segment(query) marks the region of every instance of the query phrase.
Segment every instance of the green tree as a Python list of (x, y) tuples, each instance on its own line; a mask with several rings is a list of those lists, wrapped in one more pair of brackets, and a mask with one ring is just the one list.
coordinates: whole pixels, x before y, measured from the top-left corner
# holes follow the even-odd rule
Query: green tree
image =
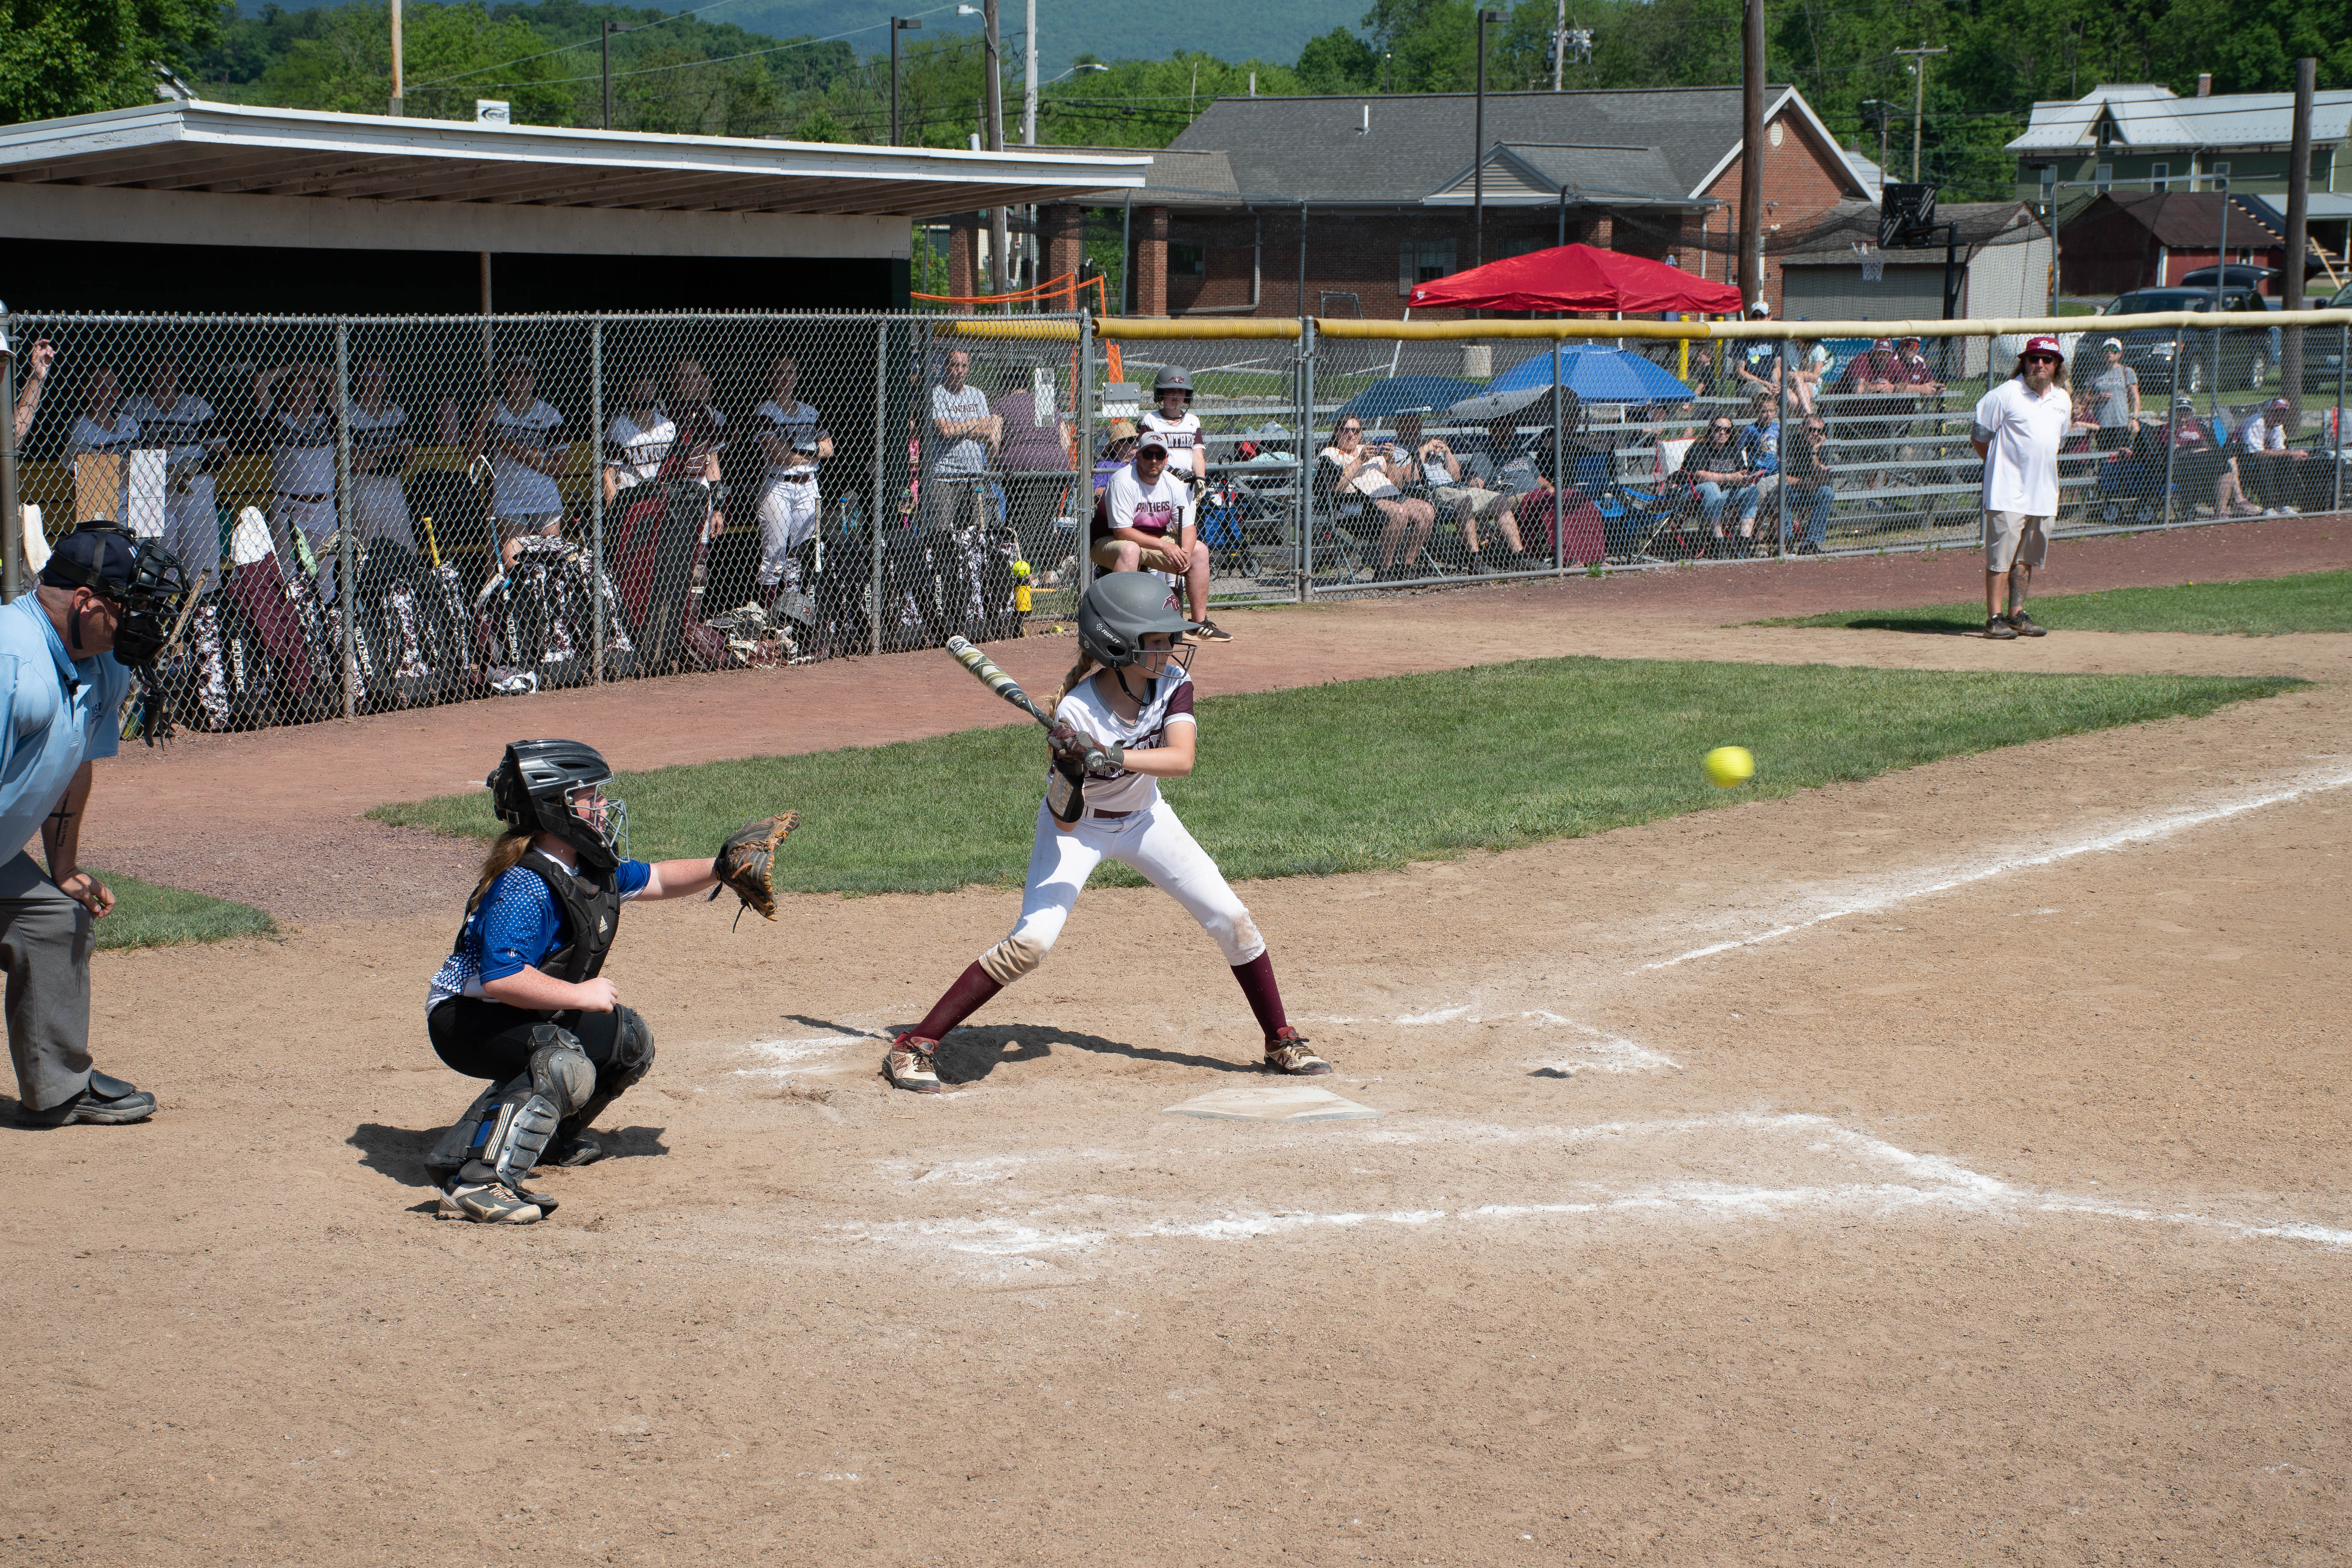
[(795, 139), (804, 142), (824, 143), (846, 142), (853, 140), (846, 126), (826, 107), (820, 105), (803, 118), (793, 133)]
[(1308, 92), (1322, 94), (1342, 94), (1378, 87), (1378, 56), (1368, 43), (1344, 28), (1338, 28), (1309, 40), (1303, 47), (1295, 71)]
[(152, 102), (154, 79), (150, 61), (160, 60), (179, 69), (218, 36), (224, 7), (213, 0), (0, 0), (0, 122), (61, 117)]

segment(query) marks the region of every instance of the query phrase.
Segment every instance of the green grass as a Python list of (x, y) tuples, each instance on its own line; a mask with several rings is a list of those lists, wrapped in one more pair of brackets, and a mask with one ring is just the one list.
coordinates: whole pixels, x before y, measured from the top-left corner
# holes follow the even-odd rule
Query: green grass
[[(1181, 815), (1232, 879), (1331, 874), (1586, 834), (2026, 741), (2210, 710), (2302, 684), (2290, 679), (1915, 671), (1567, 658), (1349, 682), (1202, 700), (1202, 773), (1166, 786)], [(1021, 881), (1045, 773), (1041, 736), (1025, 723), (881, 747), (680, 766), (623, 777), (614, 789), (627, 799), (638, 857), (703, 856), (743, 820), (789, 806), (803, 812), (803, 826), (779, 859), (780, 882), (800, 891), (924, 891)], [(378, 820), (487, 838), (497, 831), (482, 792), (377, 808)], [(1699, 773), (1703, 752), (1722, 743), (1747, 744), (1759, 758), (1759, 780), (1742, 790), (1716, 791)]]
[(276, 937), (280, 930), (269, 914), (252, 907), (100, 870), (97, 877), (115, 894), (115, 910), (94, 923), (95, 945), (100, 950), (140, 948), (214, 942), (246, 936)]
[[(2334, 571), (2250, 581), (2124, 589), (2032, 598), (2028, 607), (2036, 621), (2053, 629), (2116, 632), (2172, 632), (2258, 636), (2352, 630), (2352, 572)], [(1931, 633), (1979, 629), (1985, 622), (1981, 601), (1903, 609), (1843, 612), (1752, 623), (1778, 626), (1834, 626)]]

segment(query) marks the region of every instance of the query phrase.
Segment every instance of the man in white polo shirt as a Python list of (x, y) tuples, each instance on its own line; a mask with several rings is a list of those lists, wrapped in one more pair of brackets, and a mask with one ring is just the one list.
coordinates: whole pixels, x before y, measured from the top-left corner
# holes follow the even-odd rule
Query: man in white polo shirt
[[(2063, 384), (2064, 358), (2057, 338), (2035, 335), (2027, 342), (2011, 377), (1988, 392), (1975, 408), (1970, 443), (1985, 462), (1980, 500), (1985, 517), (1987, 637), (1997, 641), (2045, 635), (2024, 609), (2032, 570), (2044, 563), (2048, 527), (2054, 520), (2058, 500), (2057, 455), (2074, 416), (2071, 397)], [(2002, 609), (2002, 583), (2008, 584), (2008, 609)]]

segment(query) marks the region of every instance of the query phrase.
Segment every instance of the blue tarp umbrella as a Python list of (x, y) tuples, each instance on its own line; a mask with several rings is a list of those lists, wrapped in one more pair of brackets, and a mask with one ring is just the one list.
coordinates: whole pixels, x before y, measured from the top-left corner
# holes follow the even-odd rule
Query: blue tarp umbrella
[(1414, 374), (1384, 378), (1352, 397), (1337, 411), (1339, 417), (1352, 416), (1368, 423), (1387, 421), (1404, 411), (1445, 409), (1480, 390), (1475, 383), (1446, 376)]
[(1649, 360), (1632, 352), (1591, 342), (1575, 342), (1538, 353), (1494, 378), (1484, 389), (1448, 406), (1448, 417), (1471, 422), (1513, 414), (1549, 395), (1556, 377), (1552, 361), (1557, 355), (1559, 383), (1586, 402), (1643, 404), (1688, 400), (1695, 395), (1684, 383)]

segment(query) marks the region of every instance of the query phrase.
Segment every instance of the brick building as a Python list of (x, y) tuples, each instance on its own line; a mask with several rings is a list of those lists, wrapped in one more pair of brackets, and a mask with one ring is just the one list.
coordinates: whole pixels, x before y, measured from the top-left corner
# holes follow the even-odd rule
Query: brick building
[[(1484, 230), (1473, 225), (1474, 99), (1470, 94), (1220, 99), (1156, 158), (1149, 184), (1129, 196), (1130, 310), (1139, 315), (1402, 317), (1413, 285), (1512, 255), (1579, 241), (1673, 261), (1704, 277), (1725, 279), (1737, 229), (1742, 153), (1739, 89), (1725, 88), (1486, 95)], [(1765, 235), (1804, 227), (1842, 201), (1877, 199), (1876, 171), (1844, 151), (1794, 88), (1772, 87), (1766, 97)], [(1764, 294), (1779, 307), (1782, 279), (1768, 258), (1762, 275)]]

